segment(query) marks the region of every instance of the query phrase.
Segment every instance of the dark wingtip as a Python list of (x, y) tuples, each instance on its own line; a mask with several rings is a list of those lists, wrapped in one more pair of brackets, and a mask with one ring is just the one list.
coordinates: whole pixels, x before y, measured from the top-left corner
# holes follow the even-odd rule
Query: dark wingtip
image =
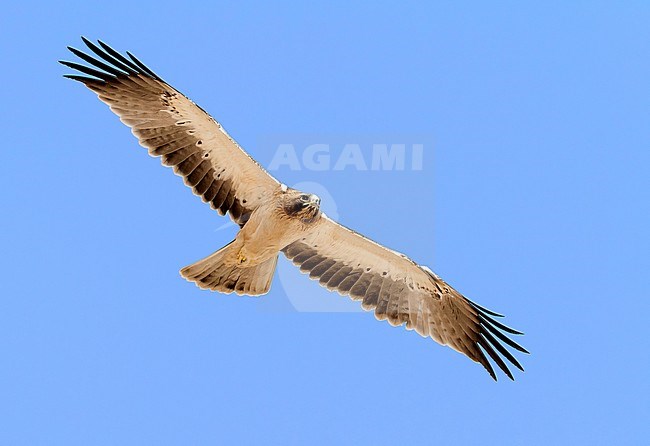
[[(84, 38), (84, 42), (89, 49), (103, 60), (112, 65), (112, 67), (122, 71), (122, 73), (114, 73), (118, 76), (125, 75), (133, 75), (138, 74), (141, 72), (125, 58), (115, 51), (111, 49), (110, 51), (105, 48), (111, 48), (99, 40), (100, 44), (105, 46), (101, 48), (92, 42)], [(114, 55), (110, 53), (111, 51), (115, 54)]]
[(517, 350), (522, 353), (530, 355), (531, 354), (527, 349), (522, 346), (518, 344), (517, 345)]
[(105, 81), (113, 80), (114, 76), (105, 72), (101, 71), (73, 62), (63, 60), (59, 62), (68, 67), (78, 71), (85, 74), (96, 77)]
[(486, 308), (480, 305), (465, 297), (465, 298), (470, 304), (472, 306), (476, 309), (483, 312), (496, 317), (501, 317), (501, 318), (505, 317), (504, 315), (493, 311)]
[(508, 337), (505, 333), (516, 335), (523, 335), (523, 332), (513, 329), (495, 320), (494, 317), (504, 317), (503, 315), (487, 309), (467, 299), (467, 303), (473, 308), (478, 319), (478, 339), (475, 341), (480, 352), (478, 360), (490, 373), (490, 369), (485, 365), (489, 362), (486, 356), (489, 356), (504, 373), (513, 381), (515, 380), (513, 375), (508, 368), (507, 361), (523, 372), (524, 368), (514, 356), (506, 347), (507, 346), (526, 354), (530, 354), (529, 351)]
[(493, 368), (488, 360), (482, 350), (478, 349), (479, 358), (478, 361), (485, 369), (491, 377), (495, 382), (499, 382), (496, 374)]
[(510, 379), (514, 381), (514, 378), (512, 374), (507, 365), (494, 349), (487, 339), (483, 334), (479, 334), (478, 343), (488, 354), (494, 361), (497, 365)]
[(114, 51), (110, 46), (101, 40), (99, 39), (97, 39), (98, 44), (108, 51), (109, 48)]
[(97, 45), (84, 36), (80, 36), (83, 43), (98, 57), (94, 57), (82, 51), (71, 46), (66, 47), (73, 54), (89, 64), (89, 66), (63, 60), (59, 61), (59, 63), (91, 77), (85, 78), (78, 76), (69, 78), (87, 83), (94, 82), (96, 77), (101, 80), (98, 82), (110, 82), (118, 78), (132, 75), (149, 77), (164, 83), (164, 81), (128, 51), (127, 53), (131, 60), (118, 52), (99, 39)]
[(526, 349), (499, 331), (499, 330), (488, 318), (487, 320), (485, 315), (479, 314), (478, 316), (482, 327), (484, 328), (483, 332), (490, 332), (496, 336), (502, 341), (513, 348), (523, 353), (529, 353)]
[(160, 77), (156, 74), (143, 63), (129, 51), (126, 51), (126, 53), (138, 67), (146, 73), (151, 76), (155, 79), (161, 80)]
[(524, 333), (507, 326), (497, 321), (488, 315), (484, 314), (479, 314), (479, 315), (492, 324), (502, 330), (508, 333), (515, 335), (523, 335)]
[(87, 85), (88, 84), (102, 84), (103, 82), (102, 80), (91, 77), (77, 75), (73, 75), (65, 74), (67, 75), (63, 75), (63, 77), (69, 79), (77, 81)]
[(486, 330), (481, 333), (487, 340), (493, 346), (511, 363), (520, 370), (525, 371), (521, 365), (515, 357), (500, 343), (492, 335), (489, 330)]

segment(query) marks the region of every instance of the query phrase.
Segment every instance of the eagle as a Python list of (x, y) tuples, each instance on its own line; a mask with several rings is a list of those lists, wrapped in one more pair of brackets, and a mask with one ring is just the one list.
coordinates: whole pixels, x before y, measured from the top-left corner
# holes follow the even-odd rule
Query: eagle
[(101, 41), (94, 43), (83, 37), (83, 42), (94, 56), (72, 47), (67, 48), (86, 64), (67, 61), (58, 62), (78, 72), (65, 77), (82, 83), (99, 96), (131, 131), (151, 156), (160, 158), (163, 165), (171, 167), (195, 193), (221, 215), (227, 214), (240, 228), (234, 240), (212, 254), (180, 270), (181, 276), (203, 289), (258, 297), (269, 291), (280, 252), (304, 273), (324, 287), (361, 303), (362, 308), (394, 326), (403, 326), (463, 354), (483, 366), (496, 382), (497, 376), (487, 356), (511, 379), (515, 380), (505, 361), (523, 371), (523, 367), (506, 346), (523, 353), (529, 352), (508, 336), (524, 334), (494, 319), (504, 316), (469, 300), (425, 266), (418, 264), (405, 255), (387, 248), (328, 218), (321, 210), (319, 196), (288, 187), (277, 180), (243, 150), (214, 118), (156, 74), (128, 51), (123, 55)]

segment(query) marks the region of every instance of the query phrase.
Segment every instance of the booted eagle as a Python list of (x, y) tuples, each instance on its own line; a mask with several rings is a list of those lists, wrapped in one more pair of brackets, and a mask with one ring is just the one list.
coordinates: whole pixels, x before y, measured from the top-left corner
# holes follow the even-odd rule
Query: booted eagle
[(64, 76), (82, 83), (95, 93), (132, 131), (143, 147), (184, 179), (185, 184), (221, 215), (227, 214), (241, 228), (233, 241), (209, 256), (180, 270), (181, 275), (201, 288), (226, 293), (261, 295), (269, 291), (280, 251), (319, 285), (361, 302), (363, 309), (374, 312), (377, 319), (386, 320), (393, 326), (400, 325), (452, 348), (481, 364), (496, 381), (496, 375), (487, 355), (512, 380), (513, 376), (503, 359), (524, 370), (505, 345), (521, 352), (528, 352), (503, 333), (522, 335), (494, 319), (502, 316), (467, 299), (426, 267), (419, 265), (404, 255), (380, 245), (330, 219), (320, 211), (320, 200), (317, 196), (290, 188), (277, 181), (243, 150), (213, 118), (128, 52), (126, 57), (100, 41), (96, 44), (83, 38), (84, 42), (96, 58), (69, 46), (71, 52), (91, 66), (61, 60), (64, 65), (82, 73)]

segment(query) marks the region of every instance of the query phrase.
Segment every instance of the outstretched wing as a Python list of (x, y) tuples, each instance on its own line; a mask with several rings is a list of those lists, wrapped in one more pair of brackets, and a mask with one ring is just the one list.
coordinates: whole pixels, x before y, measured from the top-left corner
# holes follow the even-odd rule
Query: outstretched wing
[(483, 365), (496, 381), (496, 375), (485, 354), (489, 355), (509, 378), (514, 379), (503, 358), (522, 370), (519, 363), (503, 344), (522, 352), (529, 353), (502, 333), (523, 334), (494, 320), (493, 316), (502, 317), (470, 301), (425, 267), (420, 266), (402, 254), (388, 249), (333, 221), (323, 215), (312, 231), (306, 236), (283, 249), (286, 256), (312, 279), (317, 280), (323, 286), (359, 301), (365, 310), (374, 310), (377, 320), (387, 320), (393, 326), (405, 324), (408, 330), (414, 330), (424, 337), (429, 336), (442, 345), (447, 345)]
[(186, 185), (223, 216), (228, 211), (233, 220), (241, 226), (258, 206), (270, 197), (279, 184), (233, 140), (217, 122), (198, 106), (164, 81), (127, 51), (130, 60), (99, 40), (99, 46), (82, 37), (88, 47), (99, 59), (68, 46), (71, 52), (91, 65), (91, 67), (72, 62), (60, 61), (64, 65), (79, 71), (85, 75), (65, 75), (67, 77), (81, 82), (97, 94), (125, 124), (131, 128), (133, 133), (152, 156), (160, 157), (164, 165), (172, 167), (175, 173), (183, 177)]

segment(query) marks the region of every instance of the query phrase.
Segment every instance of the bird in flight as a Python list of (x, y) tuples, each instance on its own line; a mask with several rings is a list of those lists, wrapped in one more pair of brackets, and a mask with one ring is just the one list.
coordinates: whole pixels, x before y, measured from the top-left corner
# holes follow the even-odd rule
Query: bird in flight
[(378, 320), (386, 320), (393, 326), (402, 326), (458, 351), (484, 367), (493, 379), (498, 379), (487, 355), (510, 379), (514, 379), (506, 360), (523, 371), (522, 367), (506, 346), (524, 353), (529, 353), (505, 334), (523, 334), (494, 319), (502, 316), (467, 299), (425, 266), (419, 265), (405, 255), (389, 249), (330, 219), (320, 209), (320, 199), (315, 195), (296, 190), (280, 183), (247, 154), (209, 114), (162, 79), (130, 53), (124, 56), (100, 40), (97, 44), (81, 37), (95, 57), (71, 47), (70, 51), (89, 65), (66, 61), (59, 62), (80, 73), (64, 76), (80, 82), (97, 94), (132, 132), (152, 156), (160, 158), (163, 165), (170, 166), (198, 196), (221, 215), (227, 214), (240, 228), (234, 240), (212, 254), (182, 269), (181, 275), (202, 289), (255, 296), (269, 291), (280, 252), (322, 286), (360, 302), (364, 310), (373, 311)]

